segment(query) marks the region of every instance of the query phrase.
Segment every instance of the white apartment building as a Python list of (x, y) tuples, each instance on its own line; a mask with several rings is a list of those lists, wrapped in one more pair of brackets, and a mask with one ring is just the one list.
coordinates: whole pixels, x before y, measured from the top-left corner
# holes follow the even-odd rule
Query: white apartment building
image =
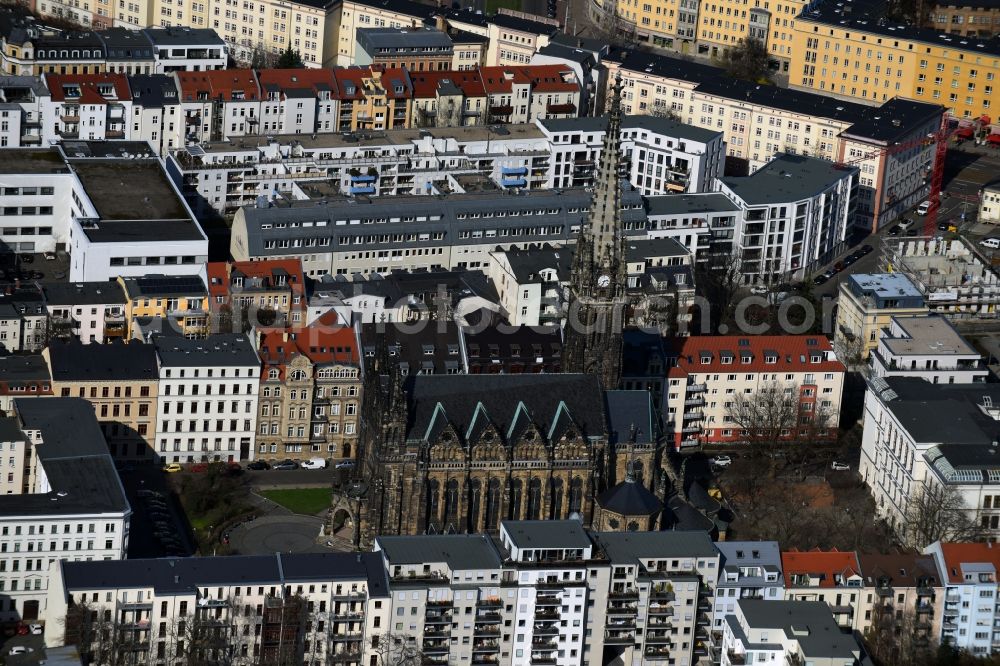
[(701, 442), (738, 443), (743, 437), (740, 428), (729, 419), (728, 406), (737, 394), (751, 395), (756, 391), (776, 389), (799, 398), (798, 423), (790, 423), (782, 436), (792, 443), (802, 438), (835, 438), (839, 417), (846, 367), (837, 359), (827, 338), (807, 335), (784, 335), (780, 336), (699, 336), (673, 339), (674, 348), (668, 351), (667, 412), (664, 430), (678, 448)]
[(154, 337), (159, 361), (158, 418), (156, 453), (159, 460), (165, 462), (236, 461), (252, 459), (254, 449), (260, 368), (260, 360), (252, 342), (244, 335), (220, 334), (196, 341), (170, 335)]
[(981, 191), (981, 197), (978, 218), (979, 222), (985, 222), (996, 223), (1000, 222), (1000, 184), (985, 185)]
[(124, 336), (127, 331), (125, 316), (126, 297), (118, 284), (106, 282), (64, 283), (53, 282), (42, 285), (45, 305), (49, 316), (50, 334), (54, 337), (60, 335), (69, 335), (78, 339), (85, 344), (94, 343), (101, 344), (109, 340)]
[(734, 232), (735, 257), (747, 282), (771, 284), (788, 279), (801, 279), (841, 251), (851, 229), (855, 206), (859, 171), (856, 167), (839, 167), (826, 160), (798, 155), (780, 154), (748, 177), (724, 177), (717, 180), (717, 189), (742, 210), (742, 223)]
[(856, 273), (845, 276), (838, 285), (837, 314), (834, 342), (838, 354), (847, 362), (858, 362), (867, 361), (877, 348), (883, 329), (889, 328), (892, 317), (926, 314), (928, 310), (923, 292), (909, 277), (900, 272), (869, 274)]
[(868, 593), (864, 591), (864, 580), (856, 551), (822, 550), (814, 549), (806, 551), (791, 550), (781, 552), (785, 599), (791, 601), (825, 602), (837, 625), (845, 630), (861, 630), (867, 621), (860, 613), (862, 600)]
[(891, 318), (889, 327), (882, 329), (876, 350), (872, 352), (870, 359), (872, 377), (917, 377), (933, 383), (968, 384), (987, 381), (991, 373), (979, 353), (960, 335), (946, 318), (937, 314), (912, 316), (895, 316)]
[(737, 603), (743, 599), (784, 600), (784, 580), (781, 568), (781, 553), (779, 543), (772, 541), (726, 541), (714, 544), (720, 555), (720, 569), (714, 595), (713, 632), (722, 631), (727, 616), (736, 612)]
[(721, 664), (725, 666), (770, 662), (786, 664), (809, 664), (815, 666), (859, 666), (870, 662), (863, 647), (855, 636), (840, 631), (827, 605), (816, 601), (767, 601), (756, 599), (742, 599), (737, 602), (735, 612), (726, 616), (722, 637)]
[[(263, 662), (289, 659), (301, 664), (334, 663), (357, 666), (378, 658), (378, 639), (384, 639), (390, 617), (386, 574), (378, 555), (341, 553), (279, 554), (256, 556), (127, 560), (114, 567), (105, 562), (59, 562), (52, 570), (53, 583), (48, 592), (49, 619), (45, 627), (45, 642), (48, 647), (64, 644), (64, 618), (89, 610), (109, 620), (113, 638), (103, 643), (97, 637), (93, 646), (80, 646), (81, 652), (90, 649), (106, 662), (127, 658), (132, 663), (153, 663), (155, 659), (184, 660), (199, 657), (209, 661), (221, 655)], [(190, 628), (182, 633), (176, 627), (182, 621)], [(190, 635), (201, 637), (192, 648)]]
[(43, 140), (42, 129), (42, 110), (49, 105), (49, 91), (40, 77), (28, 76), (4, 75), (0, 77), (0, 147), (40, 146)]
[(940, 635), (935, 637), (941, 642), (949, 644), (960, 650), (967, 651), (977, 657), (983, 657), (996, 653), (1000, 644), (1000, 614), (996, 602), (1000, 589), (998, 585), (998, 570), (1000, 566), (1000, 551), (994, 543), (947, 543), (937, 542), (926, 547), (923, 552), (934, 556), (941, 582), (944, 587), (944, 608)]
[(723, 257), (726, 262), (732, 256), (736, 231), (742, 223), (742, 210), (725, 196), (716, 192), (705, 192), (697, 194), (675, 194), (644, 197), (646, 223), (645, 227), (649, 238), (672, 237), (698, 257), (698, 261), (708, 261), (715, 255)]
[[(690, 193), (711, 191), (716, 178), (723, 174), (725, 153), (722, 133), (664, 118), (636, 115), (624, 117), (621, 130), (623, 161), (626, 165), (629, 182), (643, 195), (685, 192)], [(599, 161), (607, 125), (606, 116), (540, 120), (536, 123), (547, 139), (552, 161), (547, 187), (579, 187), (591, 184)]]
[(153, 45), (155, 68), (154, 73), (163, 74), (178, 71), (203, 71), (223, 69), (228, 65), (228, 49), (225, 41), (212, 29), (181, 26), (167, 26), (163, 27), (148, 28), (142, 31)]
[(131, 136), (134, 140), (148, 143), (158, 155), (163, 156), (182, 146), (184, 124), (181, 116), (178, 91), (176, 81), (170, 76), (162, 74), (128, 76), (128, 81), (132, 96), (131, 122)]
[(106, 74), (44, 74), (44, 81), (51, 94), (42, 104), (42, 137), (46, 144), (59, 141), (86, 140), (133, 139), (131, 119), (132, 111), (132, 98), (126, 74)]
[(15, 398), (11, 416), (0, 421), (3, 448), (0, 457), (7, 458), (6, 475), (0, 486), (0, 575), (0, 620), (32, 620), (49, 617), (45, 601), (50, 588), (51, 567), (58, 561), (123, 560), (127, 551), (131, 510), (92, 407), (82, 398)]
[(871, 379), (865, 398), (865, 417), (859, 473), (871, 490), (879, 515), (904, 536), (912, 498), (925, 486), (953, 488), (963, 499), (969, 519), (978, 522), (994, 538), (1000, 534), (1000, 507), (995, 508), (994, 497), (1000, 489), (1000, 464), (996, 463), (997, 441), (996, 430), (1000, 415), (1000, 391), (991, 383), (952, 384), (934, 383), (914, 376), (891, 376)]

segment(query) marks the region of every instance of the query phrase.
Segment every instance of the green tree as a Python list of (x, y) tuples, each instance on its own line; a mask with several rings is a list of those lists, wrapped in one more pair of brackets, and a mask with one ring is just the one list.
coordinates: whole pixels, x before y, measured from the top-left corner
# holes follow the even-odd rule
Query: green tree
[(282, 69), (296, 69), (304, 67), (303, 61), (299, 52), (292, 49), (289, 45), (279, 56), (277, 62), (277, 68)]
[(742, 39), (735, 47), (727, 50), (723, 58), (723, 63), (729, 74), (735, 78), (750, 81), (759, 81), (767, 78), (769, 58), (765, 44), (754, 38)]

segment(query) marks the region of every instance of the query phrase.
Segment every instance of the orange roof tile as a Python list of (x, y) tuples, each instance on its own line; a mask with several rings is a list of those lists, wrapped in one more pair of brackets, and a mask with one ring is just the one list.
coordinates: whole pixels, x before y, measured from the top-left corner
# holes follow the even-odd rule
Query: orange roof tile
[[(803, 372), (846, 372), (846, 366), (834, 357), (832, 343), (823, 335), (808, 335), (756, 336), (746, 335), (742, 336), (695, 336), (675, 339), (672, 355), (676, 357), (676, 366), (670, 369), (669, 376), (679, 377), (692, 373), (717, 372), (780, 372), (784, 371)], [(742, 352), (749, 352), (752, 359), (750, 363), (742, 363)], [(733, 359), (728, 363), (723, 362), (724, 352), (732, 353)], [(819, 363), (812, 362), (812, 357), (818, 353), (821, 358)], [(702, 356), (711, 359), (707, 364), (702, 362)], [(776, 362), (768, 362), (769, 355)]]
[[(110, 100), (98, 91), (98, 86), (111, 84), (115, 100), (131, 100), (132, 97), (127, 77), (123, 74), (108, 74), (94, 74), (76, 75), (46, 74), (45, 78), (52, 100), (60, 102), (67, 101), (89, 104), (105, 104)], [(66, 95), (67, 91), (79, 89), (79, 97)]]
[[(197, 101), (204, 96), (208, 100), (239, 101), (255, 101), (260, 99), (260, 90), (253, 70), (233, 69), (193, 72), (176, 72), (181, 94), (181, 101)], [(234, 99), (234, 94), (240, 94), (243, 99)]]
[(271, 330), (262, 335), (259, 350), (259, 354), (262, 360), (262, 378), (266, 378), (272, 367), (279, 370), (279, 376), (283, 381), (286, 365), (298, 354), (304, 355), (314, 363), (324, 364), (337, 362), (356, 365), (359, 361), (359, 352), (354, 330), (348, 326), (338, 325), (336, 312), (331, 311), (306, 328), (291, 330)]
[(949, 583), (963, 583), (964, 579), (961, 564), (966, 563), (991, 563), (996, 569), (1000, 570), (1000, 545), (985, 543), (941, 543), (940, 546), (944, 561), (946, 575)]
[[(782, 566), (786, 587), (795, 587), (792, 576), (796, 574), (820, 576), (819, 588), (829, 588), (846, 586), (846, 579), (851, 576), (861, 576), (861, 571), (855, 551), (843, 552), (835, 550), (827, 551), (817, 550), (808, 551), (785, 551), (781, 553)], [(844, 582), (839, 585), (835, 582), (838, 575)]]
[(263, 95), (272, 87), (282, 91), (297, 89), (307, 89), (316, 92), (323, 90), (329, 90), (332, 96), (336, 96), (338, 90), (336, 77), (331, 69), (321, 68), (314, 68), (310, 69), (271, 69), (259, 70), (257, 73)]

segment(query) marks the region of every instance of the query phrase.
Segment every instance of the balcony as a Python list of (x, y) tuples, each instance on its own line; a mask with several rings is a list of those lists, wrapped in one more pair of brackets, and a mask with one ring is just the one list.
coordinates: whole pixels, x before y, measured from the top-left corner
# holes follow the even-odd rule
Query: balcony
[(556, 658), (551, 655), (532, 654), (530, 660), (532, 664), (547, 665), (556, 663)]
[(487, 608), (501, 608), (503, 604), (501, 599), (493, 597), (490, 598), (480, 599), (478, 603), (478, 608), (482, 609)]
[(363, 640), (363, 635), (360, 633), (351, 633), (343, 634), (333, 633), (331, 639), (334, 642), (355, 642)]
[(150, 601), (142, 602), (144, 601), (129, 602), (117, 601), (116, 606), (117, 610), (123, 611), (153, 610), (153, 603)]
[(475, 617), (475, 624), (491, 624), (500, 622), (502, 618), (500, 613), (490, 612), (485, 613), (481, 613)]
[(476, 638), (485, 638), (500, 637), (500, 627), (498, 623), (497, 625), (476, 626), (474, 630), (474, 634)]
[[(328, 658), (335, 663), (348, 662), (360, 662), (361, 658), (361, 653), (358, 651), (343, 651), (339, 652), (331, 652)], [(437, 662), (440, 663), (447, 663), (446, 661), (444, 662)]]
[(479, 652), (488, 653), (499, 652), (500, 648), (499, 640), (475, 640), (473, 644), (473, 652)]
[(561, 597), (549, 595), (540, 595), (536, 597), (535, 603), (536, 607), (557, 607), (562, 605)]
[(629, 588), (627, 589), (612, 590), (607, 597), (612, 600), (637, 600), (639, 596), (638, 589)]
[(670, 647), (647, 647), (644, 653), (646, 660), (657, 660), (668, 659), (671, 654)]
[(657, 631), (647, 630), (645, 640), (647, 644), (661, 644), (670, 643), (672, 639), (671, 633), (666, 631)]
[(606, 631), (604, 639), (605, 644), (630, 644), (635, 642), (635, 635), (634, 631)]
[(536, 639), (532, 640), (531, 647), (533, 651), (545, 652), (554, 651), (558, 649), (556, 641), (549, 639)]
[(688, 393), (696, 393), (703, 392), (707, 391), (707, 384), (689, 384), (686, 389)]
[(738, 653), (731, 650), (727, 652), (727, 658), (729, 662), (735, 666), (740, 666), (746, 664), (746, 655), (742, 653)]
[(535, 623), (533, 633), (536, 636), (551, 636), (558, 635), (559, 631), (558, 626), (554, 623), (548, 622), (550, 623)]

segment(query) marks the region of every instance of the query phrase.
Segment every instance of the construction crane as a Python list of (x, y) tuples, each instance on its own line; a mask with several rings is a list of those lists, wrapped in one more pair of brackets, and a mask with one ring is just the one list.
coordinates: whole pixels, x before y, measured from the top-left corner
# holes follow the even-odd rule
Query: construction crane
[[(838, 165), (848, 166), (878, 158), (905, 152), (915, 147), (934, 145), (934, 157), (930, 172), (928, 201), (930, 206), (925, 217), (924, 230), (925, 235), (934, 235), (940, 204), (948, 140), (958, 132), (967, 132), (969, 128), (961, 128), (958, 124), (954, 124), (950, 116), (944, 115), (939, 129), (922, 137), (915, 138), (879, 149), (865, 155), (838, 162)], [(975, 121), (973, 135), (984, 122), (988, 125), (989, 119), (982, 117)], [(890, 192), (889, 197), (890, 204), (895, 196)]]

